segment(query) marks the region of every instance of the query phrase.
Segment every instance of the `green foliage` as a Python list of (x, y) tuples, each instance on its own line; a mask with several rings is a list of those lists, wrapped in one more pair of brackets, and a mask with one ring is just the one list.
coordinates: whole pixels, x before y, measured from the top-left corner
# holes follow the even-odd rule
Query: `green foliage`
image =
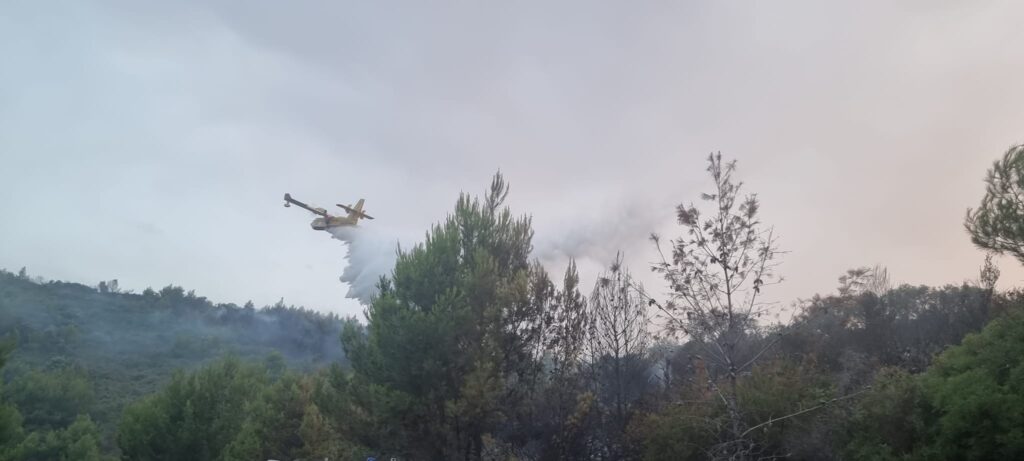
[(847, 429), (851, 438), (844, 452), (851, 459), (938, 459), (963, 460), (1018, 459), (1024, 456), (1024, 314), (1018, 311), (995, 320), (980, 333), (967, 336), (961, 345), (950, 348), (938, 357), (926, 372), (917, 377), (892, 369), (879, 373), (873, 388), (858, 405)]
[[(90, 399), (89, 389), (80, 376), (64, 373), (32, 373), (0, 392), (6, 398), (0, 399), (0, 460), (5, 461), (99, 461), (108, 459), (100, 454), (100, 432), (87, 415), (78, 415)], [(29, 417), (28, 429), (39, 429), (27, 434), (23, 428), (21, 414), (14, 404), (8, 402), (7, 396), (14, 396), (16, 401), (26, 405)], [(14, 345), (10, 339), (0, 342), (0, 368), (3, 368)]]
[(19, 442), (23, 438), (22, 418), (20, 414), (14, 406), (0, 401), (0, 454), (4, 453), (4, 447), (10, 447)]
[(200, 461), (215, 459), (235, 437), (245, 420), (247, 404), (254, 400), (266, 381), (265, 371), (260, 367), (242, 364), (236, 359), (230, 358), (221, 361), (192, 375), (178, 373), (163, 391), (126, 408), (118, 433), (118, 444), (125, 458), (139, 461), (189, 459)]
[[(835, 416), (831, 405), (835, 396), (833, 387), (828, 377), (809, 364), (775, 359), (763, 363), (738, 382), (737, 395), (744, 405), (744, 425), (752, 429), (742, 437), (749, 440), (750, 452), (744, 455), (754, 457), (772, 457), (782, 452), (799, 459), (814, 458), (825, 449), (829, 449), (827, 435), (817, 433), (829, 427)], [(630, 436), (640, 447), (643, 459), (708, 459), (720, 455), (722, 446), (734, 442), (734, 437), (730, 430), (730, 416), (720, 389), (726, 380), (710, 385), (705, 376), (684, 387), (674, 403), (642, 416), (630, 427)]]
[(5, 389), (5, 397), (21, 411), (26, 429), (30, 430), (43, 429), (54, 429), (64, 427), (70, 424), (80, 415), (88, 413), (94, 400), (92, 389), (87, 377), (81, 371), (73, 369), (63, 369), (51, 372), (32, 370), (8, 383)]
[[(22, 421), (22, 416), (15, 406), (11, 405), (4, 399), (0, 398), (0, 456), (4, 453), (4, 447), (9, 447), (21, 440), (23, 434)], [(0, 344), (0, 369), (2, 369), (6, 363), (9, 355), (14, 347), (14, 341), (10, 338), (5, 338)], [(4, 395), (3, 383), (0, 379), (0, 397)]]
[[(748, 337), (752, 350), (758, 350), (778, 336), (780, 346), (766, 354), (768, 360), (738, 380), (738, 398), (744, 405), (744, 426), (752, 427), (764, 421), (812, 408), (817, 409), (780, 422), (760, 427), (749, 434), (761, 456), (788, 454), (799, 459), (892, 459), (909, 458), (933, 459), (945, 449), (930, 442), (936, 436), (925, 429), (938, 426), (935, 407), (912, 372), (925, 372), (936, 353), (959, 343), (967, 334), (981, 330), (991, 318), (1019, 310), (1024, 304), (1016, 292), (992, 294), (987, 288), (964, 285), (935, 288), (902, 286), (878, 295), (870, 290), (854, 290), (848, 295), (813, 298), (793, 324)], [(678, 404), (659, 406), (631, 427), (631, 436), (642, 448), (645, 458), (671, 458), (671, 453), (689, 453), (695, 459), (702, 459), (710, 454), (686, 450), (707, 449), (721, 442), (721, 432), (727, 418), (719, 396), (708, 383), (712, 378), (722, 388), (722, 375), (693, 364), (693, 359), (706, 351), (694, 343), (683, 345), (676, 353), (683, 360), (670, 361), (675, 389), (699, 386), (667, 401)], [(692, 430), (690, 424), (705, 428), (703, 432)]]
[(916, 377), (899, 368), (886, 368), (879, 371), (869, 392), (864, 395), (854, 409), (847, 424), (849, 439), (844, 451), (846, 457), (855, 460), (873, 460), (896, 459), (907, 457), (914, 450), (927, 428), (922, 418), (921, 409), (925, 405), (920, 386)]
[(367, 335), (343, 334), (342, 338), (356, 374), (375, 384), (388, 403), (370, 410), (400, 425), (404, 434), (395, 449), (432, 458), (478, 457), (482, 454), (484, 435), (498, 431), (520, 408), (527, 390), (509, 383), (532, 382), (539, 371), (536, 359), (544, 347), (544, 336), (554, 319), (549, 309), (556, 296), (555, 289), (538, 262), (528, 259), (533, 234), (529, 218), (514, 218), (509, 210), (501, 207), (509, 189), (499, 173), (483, 201), (461, 195), (451, 216), (428, 233), (425, 242), (399, 254), (392, 279), (382, 281), (379, 296), (367, 310)]
[[(310, 375), (302, 375), (286, 372), (277, 377), (265, 366), (245, 364), (234, 358), (227, 358), (191, 374), (180, 373), (160, 392), (126, 408), (118, 433), (118, 443), (125, 460), (235, 460), (312, 458), (350, 459), (366, 452), (348, 441), (347, 411), (343, 396), (346, 382), (337, 369)], [(322, 405), (331, 411), (325, 415)]]
[(570, 261), (564, 275), (561, 290), (556, 294), (557, 302), (550, 308), (552, 323), (549, 328), (544, 357), (545, 370), (533, 384), (532, 395), (525, 413), (533, 433), (527, 435), (531, 442), (542, 447), (536, 457), (542, 460), (574, 460), (593, 459), (603, 444), (596, 444), (598, 427), (602, 421), (602, 409), (599, 405), (589, 358), (593, 333), (593, 317), (588, 309), (587, 299), (579, 292), (579, 277), (574, 260)]
[(922, 378), (922, 386), (926, 398), (938, 417), (934, 425), (934, 448), (950, 459), (978, 460), (989, 459), (1019, 459), (1024, 457), (1024, 315), (1016, 313), (994, 321), (982, 333), (968, 336), (960, 346), (952, 348), (942, 354)]
[(979, 207), (973, 210), (969, 209), (965, 221), (965, 226), (975, 244), (979, 247), (1000, 254), (1009, 253), (1024, 264), (1024, 145), (1017, 145), (1009, 148), (1001, 159), (996, 161), (988, 173), (986, 179), (986, 193)]
[(751, 374), (739, 382), (738, 395), (744, 406), (745, 427), (751, 428), (749, 435), (754, 441), (758, 451), (766, 456), (781, 453), (788, 453), (798, 458), (811, 456), (820, 451), (827, 442), (808, 436), (828, 425), (823, 423), (831, 418), (831, 406), (836, 395), (831, 380), (811, 363), (796, 363), (790, 360), (774, 359), (758, 365)]
[(684, 400), (678, 404), (669, 406), (661, 411), (643, 415), (632, 422), (629, 431), (630, 437), (641, 446), (642, 459), (654, 461), (670, 461), (707, 459), (707, 448), (713, 446), (718, 436), (708, 422), (716, 408), (703, 404), (694, 404)]
[(278, 371), (285, 365), (302, 370), (311, 370), (332, 363), (344, 363), (344, 355), (337, 343), (343, 323), (354, 320), (323, 315), (279, 303), (264, 309), (212, 303), (175, 285), (140, 295), (122, 291), (113, 281), (107, 281), (103, 290), (66, 282), (42, 282), (0, 270), (0, 334), (16, 338), (18, 348), (4, 374), (9, 383), (5, 392), (24, 417), (27, 430), (56, 429), (71, 423), (81, 413), (87, 413), (102, 431), (101, 445), (105, 453), (115, 453), (115, 429), (126, 405), (161, 388), (170, 381), (175, 369), (193, 370), (230, 352), (243, 360), (258, 361), (272, 352), (279, 354), (273, 360)]
[(99, 446), (100, 432), (96, 425), (86, 416), (79, 416), (72, 424), (63, 429), (32, 432), (12, 449), (3, 455), (5, 459), (21, 461), (99, 461), (112, 460), (113, 458), (102, 455)]

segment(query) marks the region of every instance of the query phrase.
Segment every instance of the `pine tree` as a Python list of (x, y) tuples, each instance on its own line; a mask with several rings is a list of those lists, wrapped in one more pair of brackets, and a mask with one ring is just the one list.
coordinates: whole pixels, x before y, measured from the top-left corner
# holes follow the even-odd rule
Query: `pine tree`
[(980, 248), (999, 254), (1009, 253), (1024, 264), (1024, 144), (1013, 146), (1006, 151), (1002, 159), (995, 162), (986, 177), (986, 193), (978, 209), (968, 209), (965, 221), (965, 226), (973, 242)]
[(543, 351), (555, 289), (539, 262), (529, 258), (533, 233), (529, 217), (515, 217), (503, 204), (509, 189), (499, 172), (483, 200), (461, 195), (452, 214), (429, 231), (424, 243), (400, 252), (392, 277), (381, 281), (379, 295), (368, 308), (366, 336), (348, 328), (342, 339), (357, 377), (375, 385), (385, 397), (382, 408), (374, 408), (390, 426), (400, 425), (403, 434), (396, 449), (433, 459), (480, 459), (485, 435), (507, 429), (508, 416), (521, 407), (530, 387), (516, 383), (530, 383), (540, 370), (538, 357)]

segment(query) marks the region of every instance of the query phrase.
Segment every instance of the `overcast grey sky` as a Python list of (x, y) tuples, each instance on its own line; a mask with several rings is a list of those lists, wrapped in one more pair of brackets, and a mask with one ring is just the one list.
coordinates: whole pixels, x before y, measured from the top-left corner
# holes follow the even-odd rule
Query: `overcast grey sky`
[[(653, 255), (646, 237), (652, 231), (674, 237), (673, 203), (692, 200), (709, 185), (704, 172), (706, 154), (718, 150), (739, 161), (739, 177), (762, 198), (764, 219), (775, 226), (787, 253), (780, 271), (788, 280), (770, 294), (781, 302), (832, 291), (846, 268), (882, 262), (899, 282), (940, 284), (974, 278), (984, 254), (972, 247), (961, 225), (965, 209), (981, 201), (984, 171), (1009, 145), (1024, 141), (1024, 50), (1020, 38), (1024, 1), (516, 2), (0, 1), (0, 267), (89, 284), (114, 277), (131, 290), (176, 283), (218, 302), (292, 303), (349, 315), (361, 311), (340, 282), (346, 248), (326, 234), (309, 230), (309, 214), (280, 206), (282, 193), (323, 206), (365, 198), (378, 239), (410, 244), (452, 208), (459, 191), (481, 192), (499, 167), (512, 185), (511, 206), (534, 216), (538, 252), (558, 274), (566, 253), (581, 258), (586, 279), (619, 248), (655, 293), (663, 286), (646, 273)], [(1019, 285), (1024, 277), (1016, 262), (1004, 257), (1002, 286)]]

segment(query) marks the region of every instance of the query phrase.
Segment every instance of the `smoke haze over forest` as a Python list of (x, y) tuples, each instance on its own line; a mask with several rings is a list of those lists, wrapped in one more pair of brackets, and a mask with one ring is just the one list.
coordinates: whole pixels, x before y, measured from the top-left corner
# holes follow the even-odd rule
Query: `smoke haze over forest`
[[(707, 189), (704, 158), (714, 150), (739, 160), (740, 175), (762, 200), (764, 221), (774, 224), (787, 257), (779, 272), (788, 279), (769, 294), (783, 302), (834, 289), (836, 277), (849, 267), (882, 263), (900, 283), (942, 285), (975, 277), (984, 254), (970, 245), (961, 225), (965, 208), (978, 205), (985, 168), (1011, 144), (1019, 143), (1024, 119), (1024, 48), (1015, 46), (1024, 9), (1020, 2), (782, 2), (734, 4), (715, 2), (652, 6), (617, 4), (506, 5), (305, 3), (286, 6), (277, 2), (134, 2), (114, 0), (69, 2), (55, 10), (42, 2), (7, 2), (0, 12), (0, 180), (5, 186), (0, 208), (0, 248), (0, 267), (86, 283), (117, 278), (126, 290), (180, 283), (217, 302), (289, 303), (349, 315), (362, 311), (337, 278), (359, 276), (345, 267), (346, 247), (308, 228), (309, 214), (280, 206), (283, 192), (325, 208), (366, 197), (368, 211), (378, 219), (362, 224), (378, 240), (410, 246), (450, 210), (460, 191), (479, 193), (499, 168), (512, 185), (509, 203), (516, 212), (534, 215), (536, 253), (559, 275), (569, 255), (580, 259), (581, 277), (590, 281), (620, 248), (633, 272), (656, 292), (664, 285), (646, 269), (654, 257), (648, 234), (677, 235), (673, 207)], [(1004, 257), (1002, 284), (1017, 284), (1024, 276), (1018, 265)]]
[(326, 459), (564, 461), (1024, 459), (1024, 90), (1023, 3), (1011, 1), (721, 2), (299, 2), (206, 0), (34, 2), (0, 1), (0, 337), (0, 461), (226, 461)]

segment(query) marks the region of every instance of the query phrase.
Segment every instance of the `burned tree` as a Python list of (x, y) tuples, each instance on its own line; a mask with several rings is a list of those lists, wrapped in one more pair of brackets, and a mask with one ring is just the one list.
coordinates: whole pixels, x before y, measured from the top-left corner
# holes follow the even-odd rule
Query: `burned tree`
[(605, 408), (607, 451), (612, 458), (623, 458), (621, 438), (629, 421), (632, 405), (644, 392), (646, 383), (647, 352), (650, 342), (646, 301), (637, 289), (637, 285), (626, 267), (624, 267), (621, 252), (605, 273), (601, 274), (595, 284), (590, 300), (589, 360), (596, 390)]

